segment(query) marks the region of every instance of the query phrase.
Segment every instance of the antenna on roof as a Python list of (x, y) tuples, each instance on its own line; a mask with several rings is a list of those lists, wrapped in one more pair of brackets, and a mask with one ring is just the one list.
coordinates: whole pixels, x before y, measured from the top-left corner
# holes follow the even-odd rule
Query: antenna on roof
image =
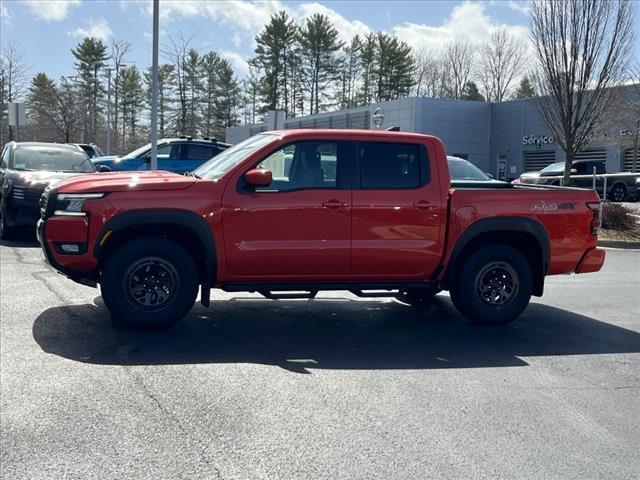
[(388, 127), (385, 131), (389, 131), (398, 132), (400, 131), (400, 127), (398, 126), (390, 126), (392, 127)]

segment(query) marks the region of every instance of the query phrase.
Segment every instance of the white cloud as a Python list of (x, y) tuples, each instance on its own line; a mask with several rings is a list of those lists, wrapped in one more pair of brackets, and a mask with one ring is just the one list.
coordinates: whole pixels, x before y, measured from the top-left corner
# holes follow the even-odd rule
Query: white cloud
[(244, 77), (248, 75), (249, 71), (249, 66), (245, 58), (241, 55), (236, 52), (228, 51), (222, 51), (220, 54), (223, 58), (228, 59), (231, 64), (234, 70), (239, 77)]
[[(204, 2), (197, 0), (165, 0), (160, 3), (160, 16), (163, 21), (169, 21), (174, 18), (206, 17), (239, 30), (232, 39), (234, 45), (239, 46), (243, 39), (253, 39), (269, 21), (270, 17), (275, 13), (284, 10), (294, 19), (300, 23), (313, 14), (318, 13), (326, 15), (334, 24), (340, 35), (341, 40), (348, 41), (356, 34), (364, 34), (372, 30), (366, 24), (358, 20), (349, 20), (334, 10), (319, 3), (305, 3), (290, 5), (285, 4), (279, 0), (260, 1), (260, 2), (244, 0), (229, 1)], [(147, 12), (151, 15), (151, 7), (147, 7)]]
[[(200, 0), (165, 0), (160, 3), (160, 15), (162, 20), (169, 20), (177, 17), (187, 18), (201, 16), (209, 17), (213, 20), (239, 28), (247, 32), (257, 32), (266, 24), (272, 14), (285, 8), (280, 1), (274, 0), (263, 2), (253, 2), (244, 0), (228, 1), (204, 2)], [(146, 11), (151, 14), (151, 4)]]
[(29, 7), (36, 17), (46, 21), (63, 21), (67, 16), (71, 7), (80, 4), (80, 0), (22, 0)]
[(360, 20), (349, 20), (334, 10), (324, 5), (317, 3), (304, 3), (295, 7), (291, 12), (293, 17), (301, 24), (307, 18), (317, 13), (322, 14), (328, 17), (335, 27), (339, 34), (339, 38), (346, 43), (357, 34), (361, 36), (371, 32), (371, 28)]
[(88, 37), (93, 37), (100, 40), (107, 41), (113, 33), (108, 23), (105, 19), (99, 19), (95, 22), (91, 19), (89, 19), (87, 28), (78, 27), (68, 33), (70, 35), (83, 38)]
[(486, 12), (484, 4), (467, 1), (453, 8), (449, 17), (440, 26), (434, 26), (409, 22), (393, 27), (393, 32), (397, 37), (416, 49), (423, 48), (432, 51), (441, 52), (446, 44), (455, 37), (460, 36), (467, 38), (473, 45), (477, 46), (488, 40), (493, 32), (498, 28), (502, 28), (515, 37), (528, 43), (529, 31), (528, 27), (520, 25), (510, 25), (500, 24), (493, 20)]
[(11, 17), (10, 13), (4, 4), (0, 2), (0, 18), (2, 22), (6, 24), (10, 24)]
[(530, 14), (531, 6), (529, 0), (509, 0), (506, 4), (508, 8), (521, 13), (527, 16)]

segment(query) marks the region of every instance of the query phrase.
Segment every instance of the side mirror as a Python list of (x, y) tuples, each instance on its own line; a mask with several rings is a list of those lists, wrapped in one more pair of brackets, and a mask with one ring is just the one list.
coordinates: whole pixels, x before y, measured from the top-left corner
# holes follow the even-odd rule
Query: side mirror
[(109, 167), (105, 165), (99, 165), (98, 168), (98, 172), (102, 173), (106, 172), (110, 172), (112, 169)]
[(272, 182), (272, 171), (265, 169), (253, 169), (246, 172), (244, 176), (245, 181), (250, 185), (257, 187), (264, 187), (269, 186)]

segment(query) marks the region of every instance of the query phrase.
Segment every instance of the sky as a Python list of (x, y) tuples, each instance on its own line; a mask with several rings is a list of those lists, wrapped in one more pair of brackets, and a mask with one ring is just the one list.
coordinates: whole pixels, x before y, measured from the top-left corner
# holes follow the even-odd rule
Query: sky
[[(289, 2), (277, 0), (261, 1), (238, 0), (232, 1), (160, 0), (160, 50), (167, 46), (170, 37), (192, 37), (191, 46), (202, 52), (214, 50), (228, 58), (240, 79), (247, 73), (247, 60), (252, 56), (256, 36), (274, 12), (284, 9), (298, 22), (315, 13), (324, 13), (334, 22), (342, 40), (347, 41), (355, 34), (364, 34), (370, 31), (383, 31), (395, 35), (417, 49), (423, 48), (438, 51), (452, 38), (458, 35), (466, 37), (476, 45), (487, 39), (496, 28), (505, 28), (521, 39), (528, 39), (528, 0), (446, 1), (337, 1)], [(121, 0), (0, 0), (0, 43), (16, 41), (22, 50), (31, 75), (43, 71), (53, 78), (74, 74), (73, 57), (70, 50), (86, 36), (93, 36), (109, 42), (113, 39), (130, 41), (132, 48), (126, 59), (127, 64), (144, 68), (151, 63), (151, 1)], [(640, 36), (640, 11), (636, 8), (636, 30)], [(636, 56), (640, 59), (640, 47), (636, 46)]]

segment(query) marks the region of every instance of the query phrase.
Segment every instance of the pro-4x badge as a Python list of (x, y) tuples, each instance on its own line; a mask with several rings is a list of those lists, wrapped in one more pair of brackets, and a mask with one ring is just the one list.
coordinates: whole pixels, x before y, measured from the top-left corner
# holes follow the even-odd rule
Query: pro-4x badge
[(533, 211), (543, 212), (559, 210), (575, 210), (575, 206), (577, 205), (577, 202), (568, 202), (557, 204), (559, 203), (550, 203), (540, 202), (532, 205), (530, 210)]

